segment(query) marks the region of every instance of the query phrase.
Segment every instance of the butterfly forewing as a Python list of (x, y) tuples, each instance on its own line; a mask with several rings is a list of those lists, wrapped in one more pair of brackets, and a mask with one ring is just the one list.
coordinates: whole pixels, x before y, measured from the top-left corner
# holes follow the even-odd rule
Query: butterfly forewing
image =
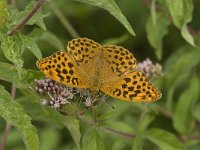
[(90, 59), (98, 55), (101, 51), (101, 45), (95, 42), (94, 41), (87, 38), (80, 38), (76, 39), (71, 40), (73, 41), (68, 42), (67, 47), (67, 51), (70, 56), (76, 61), (77, 65), (82, 64), (87, 64)]
[(103, 85), (100, 90), (105, 93), (113, 97), (123, 100), (135, 102), (148, 102), (155, 101), (161, 98), (161, 92), (152, 84), (149, 81), (143, 73), (138, 71), (134, 71), (134, 72), (124, 75), (123, 74), (120, 78), (116, 78), (111, 81), (108, 82)]
[(126, 49), (120, 46), (110, 45), (105, 45), (107, 46), (103, 46), (103, 55), (105, 59), (109, 62), (110, 66), (110, 67), (114, 73), (119, 76), (123, 74), (125, 74), (133, 71), (136, 67), (136, 60), (133, 55), (132, 53), (131, 53)]
[(74, 61), (69, 56), (65, 51), (60, 51), (47, 58), (43, 58), (37, 61), (37, 63), (36, 63), (38, 67), (45, 75), (58, 82), (70, 86), (84, 88), (89, 88), (89, 84), (87, 77), (84, 78), (82, 77), (84, 73), (79, 70)]

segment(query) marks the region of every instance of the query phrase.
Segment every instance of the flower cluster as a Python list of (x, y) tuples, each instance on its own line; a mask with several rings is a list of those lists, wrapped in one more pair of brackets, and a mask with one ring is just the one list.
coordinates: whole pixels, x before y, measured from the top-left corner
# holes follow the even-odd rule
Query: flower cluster
[[(42, 99), (42, 103), (43, 105), (47, 105), (54, 108), (61, 108), (65, 106), (65, 105), (73, 102), (77, 102), (79, 99), (82, 104), (87, 107), (91, 107), (103, 102), (105, 102), (108, 97), (108, 96), (98, 91), (93, 91), (86, 89), (68, 87), (68, 86), (61, 84), (47, 77), (44, 78), (46, 79), (37, 80), (36, 78), (35, 83), (36, 85), (35, 90), (43, 97)], [(138, 63), (137, 69), (141, 71), (146, 74), (146, 76), (152, 80), (157, 78), (161, 76), (162, 74), (162, 66), (158, 64), (153, 64), (151, 60), (147, 59), (140, 63)]]
[(43, 105), (47, 105), (51, 106), (55, 108), (58, 108), (64, 106), (68, 103), (70, 103), (69, 99), (70, 100), (73, 99), (74, 95), (73, 93), (73, 89), (65, 86), (61, 84), (60, 84), (53, 80), (47, 77), (44, 78), (46, 79), (40, 80), (35, 79), (36, 86), (35, 89), (42, 97), (43, 95), (42, 103)]
[(159, 64), (158, 63), (154, 64), (153, 65), (152, 61), (148, 58), (142, 62), (138, 63), (137, 68), (137, 69), (141, 71), (151, 80), (153, 80), (162, 76), (162, 66)]
[(81, 98), (81, 102), (87, 107), (90, 107), (95, 105), (99, 102), (105, 102), (105, 101), (107, 97), (106, 95), (98, 92), (92, 92), (86, 89), (75, 88), (69, 87), (65, 85), (59, 83), (47, 77), (44, 78), (46, 79), (43, 79), (39, 80), (35, 79), (35, 83), (36, 85), (35, 90), (43, 97), (42, 100), (41, 99), (43, 105), (47, 105), (54, 108), (61, 108), (67, 104), (71, 103), (72, 102), (76, 102), (78, 96), (79, 97)]

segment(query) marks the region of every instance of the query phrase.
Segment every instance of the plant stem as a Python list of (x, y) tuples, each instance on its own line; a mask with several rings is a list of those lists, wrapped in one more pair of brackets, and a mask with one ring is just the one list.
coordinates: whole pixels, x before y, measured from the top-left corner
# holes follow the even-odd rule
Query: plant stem
[[(10, 131), (11, 125), (8, 123), (7, 123), (5, 128), (2, 140), (0, 146), (0, 150), (4, 150), (4, 147), (6, 143), (8, 135)], [(12, 84), (11, 90), (11, 94), (13, 101), (15, 99), (16, 95), (16, 86), (15, 88), (14, 84)]]
[(11, 5), (15, 7), (16, 7), (16, 0), (11, 0)]
[[(41, 6), (45, 1), (46, 0), (39, 0), (38, 2), (32, 10), (22, 21), (22, 22), (17, 25), (6, 35), (11, 36), (18, 30), (21, 30), (24, 26), (30, 19), (39, 9)], [(8, 135), (10, 131), (11, 125), (8, 123), (7, 123), (5, 128), (1, 144), (0, 145), (0, 150), (4, 150), (4, 147), (6, 143)], [(15, 99), (16, 95), (16, 88), (14, 84), (12, 84), (11, 91), (11, 95), (13, 100)], [(16, 1), (12, 1), (13, 3)]]
[(77, 38), (80, 37), (76, 31), (67, 19), (63, 14), (58, 8), (53, 8), (53, 11), (57, 18), (58, 18), (65, 28), (70, 34), (73, 38)]
[(159, 110), (160, 114), (161, 114), (166, 117), (170, 119), (172, 119), (172, 115), (171, 112), (167, 111), (166, 108), (160, 107), (162, 106), (158, 106), (157, 109)]
[(9, 36), (13, 35), (18, 29), (20, 31), (24, 26), (30, 19), (39, 9), (45, 1), (46, 0), (39, 0), (38, 2), (32, 10), (22, 21), (22, 22), (15, 26), (8, 34), (8, 36)]
[(7, 139), (11, 126), (11, 125), (7, 123), (5, 128), (2, 140), (0, 146), (0, 150), (4, 150), (4, 147), (6, 143)]
[(123, 132), (115, 130), (111, 128), (105, 127), (103, 127), (103, 129), (112, 133), (123, 136), (127, 138), (131, 139), (135, 138), (136, 135), (134, 134)]
[[(111, 133), (113, 133), (127, 138), (132, 139), (136, 136), (136, 135), (129, 133), (118, 131), (114, 129), (107, 127), (102, 127), (102, 129)], [(85, 118), (85, 114), (79, 115), (77, 112), (77, 114), (79, 118), (80, 119), (87, 124), (94, 126), (97, 126), (98, 124), (97, 120), (95, 121), (93, 121), (89, 119), (86, 117)]]

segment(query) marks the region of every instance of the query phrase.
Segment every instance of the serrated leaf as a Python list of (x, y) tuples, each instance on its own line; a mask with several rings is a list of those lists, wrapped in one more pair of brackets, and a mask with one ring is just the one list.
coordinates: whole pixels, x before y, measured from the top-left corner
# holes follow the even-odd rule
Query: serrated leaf
[(10, 95), (4, 88), (5, 87), (0, 86), (0, 114), (7, 122), (15, 127), (19, 130), (22, 135), (24, 143), (25, 143), (26, 149), (35, 150), (39, 150), (39, 139), (36, 130), (32, 124), (31, 123), (31, 119), (24, 111), (21, 105), (12, 99)]
[[(43, 14), (41, 9), (37, 11), (30, 19), (27, 23), (27, 25), (32, 25), (36, 24), (37, 25), (44, 30), (46, 30), (46, 26), (45, 26), (43, 18), (47, 17), (48, 15), (49, 17), (49, 13), (47, 14)], [(15, 20), (15, 24), (18, 24), (20, 22), (30, 13), (37, 3), (36, 1), (30, 1), (28, 5), (26, 7), (24, 11), (18, 12)]]
[(18, 11), (16, 8), (13, 8), (8, 6), (6, 12), (6, 16), (7, 16), (4, 22), (4, 26), (3, 26), (5, 31), (4, 32), (5, 35), (9, 30), (14, 29), (12, 28), (16, 25), (14, 24)]
[(38, 71), (22, 69), (21, 74), (21, 78), (19, 77), (18, 72), (15, 66), (7, 63), (0, 62), (0, 79), (5, 81), (13, 83), (16, 87), (21, 88), (26, 88), (33, 82), (35, 78), (41, 78), (43, 76), (41, 72)]
[(0, 29), (1, 27), (4, 23), (6, 16), (6, 10), (7, 4), (6, 0), (1, 0), (0, 3)]
[(115, 17), (118, 21), (122, 23), (127, 30), (128, 30), (131, 35), (135, 36), (135, 34), (131, 26), (124, 15), (123, 14), (120, 9), (117, 5), (114, 0), (97, 0), (99, 1), (93, 0), (74, 0), (77, 1), (89, 4), (102, 8), (106, 10)]
[[(34, 7), (35, 7), (36, 3), (35, 1), (30, 1), (30, 2), (26, 7), (24, 11), (20, 11), (20, 13), (16, 8), (12, 7), (8, 7), (7, 10), (7, 15), (8, 17), (6, 18), (5, 25), (8, 31), (6, 32), (8, 32), (12, 29), (17, 25), (22, 22), (25, 17), (31, 12)], [(46, 26), (45, 26), (43, 18), (48, 16), (49, 14), (50, 13), (46, 14), (43, 14), (41, 10), (41, 9), (39, 10), (30, 18), (26, 24), (27, 25), (31, 25), (35, 24), (37, 25), (44, 30), (46, 30)]]
[(1, 41), (1, 47), (4, 54), (7, 59), (13, 63), (14, 63), (17, 68), (19, 73), (21, 72), (21, 68), (22, 68), (24, 62), (22, 56), (22, 54), (24, 50), (24, 43), (22, 37), (22, 35), (18, 32), (16, 32), (16, 34), (12, 36), (8, 36), (3, 34), (0, 35)]
[(59, 117), (60, 119), (67, 128), (69, 131), (76, 145), (78, 150), (80, 150), (81, 149), (80, 144), (81, 133), (80, 132), (80, 124), (78, 119), (72, 116), (66, 116), (59, 114)]
[(192, 19), (193, 5), (192, 0), (175, 0), (177, 1), (171, 0), (165, 0), (167, 6), (169, 10), (171, 17), (172, 15), (173, 22), (177, 28), (178, 27), (181, 31), (181, 33), (184, 39), (189, 43), (194, 46), (195, 46), (194, 40), (192, 36), (190, 34), (187, 28), (187, 25)]
[(173, 114), (173, 125), (174, 127), (179, 133), (184, 134), (188, 133), (189, 131), (189, 130), (188, 126), (190, 122), (189, 120), (190, 120), (189, 116), (192, 104), (196, 103), (195, 102), (198, 98), (199, 92), (200, 90), (198, 77), (196, 75), (192, 75), (191, 78), (189, 85), (185, 91), (183, 92), (178, 100), (178, 103), (176, 104), (175, 111)]
[(24, 47), (31, 51), (38, 59), (42, 58), (42, 54), (41, 51), (37, 45), (35, 41), (36, 40), (34, 40), (31, 38), (27, 36), (23, 35), (22, 36), (24, 43)]
[(186, 150), (186, 149), (183, 144), (179, 142), (179, 141), (174, 134), (171, 133), (165, 130), (160, 129), (156, 128), (152, 128), (146, 131), (148, 132), (145, 133), (145, 137), (150, 141), (155, 144), (162, 150)]
[(90, 130), (89, 128), (89, 132), (88, 130), (84, 136), (83, 135), (82, 148), (84, 150), (105, 150), (105, 146), (104, 145), (103, 140), (97, 130), (93, 128), (91, 128)]
[(154, 17), (150, 16), (149, 18), (146, 25), (147, 36), (148, 40), (151, 45), (155, 50), (157, 58), (160, 59), (162, 58), (162, 42), (163, 38), (168, 32), (168, 27), (169, 23), (168, 19), (164, 14), (160, 13), (158, 15), (157, 13), (156, 21), (157, 19), (156, 23), (152, 18)]

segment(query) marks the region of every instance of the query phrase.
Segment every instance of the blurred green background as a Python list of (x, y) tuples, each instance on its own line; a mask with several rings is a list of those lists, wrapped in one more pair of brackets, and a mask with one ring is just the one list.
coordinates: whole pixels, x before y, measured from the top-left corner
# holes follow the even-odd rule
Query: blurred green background
[[(120, 45), (130, 50), (140, 63), (148, 57), (153, 63), (161, 63), (164, 75), (152, 82), (162, 91), (162, 96), (161, 100), (153, 103), (131, 103), (113, 99), (109, 99), (108, 103), (115, 107), (115, 109), (105, 104), (98, 111), (101, 124), (96, 128), (80, 119), (81, 148), (85, 149), (128, 150), (150, 150), (158, 149), (165, 150), (175, 150), (179, 149), (200, 150), (200, 71), (200, 51), (199, 47), (200, 31), (200, 0), (176, 0), (178, 1), (168, 0), (116, 0), (115, 2), (130, 24), (135, 32), (136, 36), (131, 35), (119, 21), (105, 9), (77, 1), (69, 0), (48, 0), (42, 6), (42, 14), (45, 14), (44, 20), (44, 24), (26, 25), (21, 32), (35, 40), (42, 53), (43, 58), (57, 51), (65, 48), (68, 41), (79, 36), (86, 37), (103, 44), (113, 44)], [(28, 92), (19, 88), (17, 91), (16, 101), (24, 107), (24, 111), (32, 118), (32, 124), (36, 127), (39, 137), (41, 150), (67, 149), (71, 150), (77, 148), (70, 131), (65, 128), (65, 124), (60, 119), (56, 114), (56, 111), (50, 108), (45, 108), (39, 102), (40, 98), (36, 95), (35, 97), (31, 97)], [(20, 133), (14, 126), (9, 133), (5, 149), (20, 150), (25, 149)], [(190, 38), (184, 38), (182, 27), (177, 27), (175, 22), (184, 18), (190, 15), (188, 9), (191, 4), (193, 8), (192, 15), (192, 21), (186, 26), (194, 40), (194, 46), (186, 40)], [(29, 51), (24, 51), (22, 56), (24, 61), (23, 68), (37, 70), (35, 63), (38, 59)], [(9, 0), (8, 6), (12, 5), (20, 11), (23, 11), (30, 2), (29, 0)], [(10, 81), (0, 76), (0, 82), (9, 92), (11, 87)], [(0, 137), (3, 137), (3, 133), (7, 122), (2, 118), (0, 118)], [(174, 11), (180, 18), (175, 18), (170, 11), (167, 1), (174, 7)], [(0, 62), (10, 63), (6, 58), (0, 48)], [(106, 6), (114, 7), (112, 1), (101, 0), (94, 3), (105, 1)], [(184, 7), (182, 13), (176, 11)], [(85, 111), (91, 116), (90, 109)], [(153, 23), (155, 16), (157, 18), (155, 23)], [(92, 0), (86, 2), (95, 2)], [(155, 7), (152, 3), (155, 2)]]

